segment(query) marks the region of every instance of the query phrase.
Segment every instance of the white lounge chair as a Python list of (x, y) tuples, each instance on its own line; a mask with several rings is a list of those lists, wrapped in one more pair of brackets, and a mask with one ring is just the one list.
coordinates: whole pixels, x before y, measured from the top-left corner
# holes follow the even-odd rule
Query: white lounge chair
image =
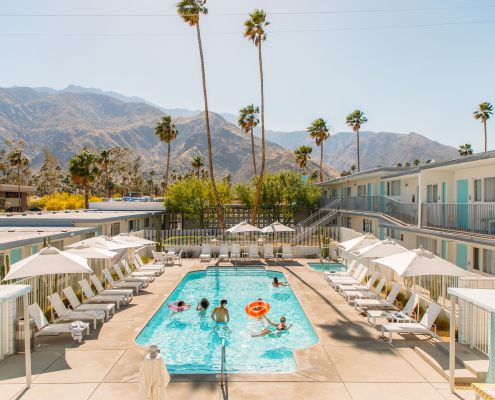
[(291, 252), (291, 245), (282, 245), (282, 261), (284, 261), (287, 259), (295, 260)]
[(271, 259), (272, 260), (276, 259), (275, 258), (273, 251), (273, 245), (269, 244), (266, 244), (264, 247), (264, 260), (266, 261)]
[(96, 329), (98, 321), (104, 322), (105, 317), (105, 313), (102, 311), (88, 311), (82, 312), (76, 311), (72, 311), (66, 308), (57, 292), (52, 294), (53, 295), (48, 296), (49, 301), (55, 312), (60, 319), (75, 320), (83, 320), (92, 321), (94, 329)]
[(358, 310), (361, 315), (363, 312), (363, 308), (373, 308), (388, 309), (397, 310), (398, 308), (393, 305), (396, 298), (401, 289), (401, 284), (395, 283), (391, 290), (386, 299), (356, 299), (354, 302), (354, 306), (356, 310)]
[(211, 261), (211, 248), (210, 244), (203, 244), (201, 247), (202, 251), (199, 257), (200, 261), (203, 260)]
[[(45, 316), (37, 303), (32, 303), (34, 304), (28, 306), (28, 310), (29, 314), (34, 320), (38, 331), (35, 335), (35, 337), (46, 334), (51, 335), (55, 333), (71, 333), (71, 331), (66, 323), (58, 324), (49, 324)], [(90, 329), (88, 324), (88, 328), (84, 331), (86, 335), (90, 335)]]
[(152, 250), (153, 262), (155, 264), (157, 263), (163, 265), (164, 263), (164, 253), (162, 252), (156, 252)]
[(126, 296), (125, 299), (127, 303), (131, 302), (133, 297), (133, 289), (128, 289), (120, 288), (122, 289), (117, 289), (110, 287), (105, 290), (97, 276), (92, 274), (90, 278), (99, 296), (100, 295), (113, 296), (118, 295), (122, 295)]
[(255, 245), (251, 244), (249, 248), (250, 248), (249, 257), (249, 261), (256, 260), (260, 260), (260, 257), (258, 251), (258, 245)]
[(87, 298), (86, 303), (92, 303), (96, 302), (105, 303), (114, 303), (117, 309), (120, 309), (120, 304), (125, 305), (126, 303), (126, 296), (123, 294), (113, 294), (112, 296), (104, 295), (95, 295), (86, 279), (82, 280), (78, 282), (86, 298)]
[(383, 287), (385, 284), (387, 278), (383, 277), (376, 286), (374, 290), (369, 289), (357, 290), (358, 291), (348, 290), (344, 291), (344, 296), (347, 302), (350, 303), (350, 301), (358, 299), (364, 299), (381, 298), (380, 294)]
[(364, 285), (351, 285), (341, 284), (337, 286), (339, 293), (345, 297), (343, 293), (345, 291), (352, 291), (367, 290), (371, 290), (372, 287), (378, 278), (379, 274), (379, 272), (375, 271), (368, 280), (366, 284)]
[(104, 268), (106, 269), (103, 269), (103, 274), (104, 274), (107, 281), (110, 285), (110, 287), (117, 288), (130, 288), (134, 289), (135, 293), (138, 294), (139, 290), (142, 288), (143, 284), (142, 282), (123, 282), (121, 281), (115, 282), (108, 269)]
[(122, 272), (121, 267), (119, 263), (113, 265), (114, 270), (119, 278), (119, 282), (137, 282), (142, 283), (143, 287), (143, 288), (148, 286), (150, 279), (147, 277), (134, 277), (124, 276)]
[(351, 276), (351, 272), (356, 263), (356, 260), (352, 260), (352, 261), (348, 266), (346, 271), (337, 271), (333, 272), (329, 271), (324, 272), (324, 277), (327, 281), (331, 277), (335, 277), (339, 276), (342, 277), (347, 276)]
[(340, 277), (330, 278), (329, 280), (330, 284), (335, 288), (339, 285), (347, 284), (350, 285), (358, 285), (362, 284), (362, 281), (366, 275), (368, 268), (363, 266), (359, 269), (359, 265), (353, 277), (344, 277), (338, 278)]
[(228, 248), (228, 244), (220, 244), (220, 246), (218, 258), (219, 262), (223, 259), (224, 259), (228, 261), (229, 259)]
[(357, 278), (361, 272), (363, 270), (364, 266), (363, 264), (359, 264), (356, 268), (354, 272), (351, 276), (329, 276), (327, 279), (330, 285), (337, 287), (338, 287), (339, 283), (337, 282), (341, 281), (345, 281), (349, 279), (350, 278), (357, 279)]
[(411, 295), (411, 296), (402, 311), (394, 311), (372, 310), (367, 310), (367, 319), (369, 323), (371, 318), (372, 320), (373, 327), (376, 327), (376, 320), (381, 318), (382, 319), (391, 319), (391, 322), (411, 322), (416, 321), (412, 317), (419, 300), (419, 295), (415, 293)]
[(136, 277), (144, 277), (148, 278), (151, 283), (155, 280), (155, 272), (151, 271), (141, 271), (137, 270), (133, 272), (130, 268), (129, 265), (126, 260), (122, 260), (122, 265), (127, 276)]
[(134, 265), (136, 268), (136, 270), (147, 271), (154, 271), (156, 276), (158, 276), (164, 272), (165, 267), (164, 265), (154, 264), (144, 264), (141, 258), (138, 254), (135, 254), (134, 259)]
[(435, 328), (435, 332), (432, 332), (431, 329), (442, 308), (439, 304), (431, 303), (427, 309), (423, 317), (419, 323), (404, 323), (400, 322), (392, 323), (386, 323), (381, 325), (382, 336), (385, 336), (385, 331), (389, 331), (389, 342), (392, 343), (392, 339), (393, 333), (405, 333), (419, 335), (429, 335), (434, 337), (438, 337), (436, 333), (436, 325)]
[(231, 249), (230, 257), (230, 261), (238, 259), (236, 260), (240, 261), (241, 260), (241, 256), (240, 245), (238, 244), (232, 244)]
[(115, 304), (82, 304), (79, 300), (77, 296), (72, 287), (68, 286), (70, 287), (63, 289), (63, 291), (67, 298), (69, 302), (69, 307), (76, 311), (98, 310), (105, 313), (105, 319), (108, 320), (110, 316), (115, 314)]

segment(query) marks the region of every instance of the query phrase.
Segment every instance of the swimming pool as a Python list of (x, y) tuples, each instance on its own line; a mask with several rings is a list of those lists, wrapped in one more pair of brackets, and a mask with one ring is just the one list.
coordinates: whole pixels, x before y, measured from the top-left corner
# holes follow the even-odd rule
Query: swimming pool
[[(275, 288), (270, 284), (274, 276), (282, 281), (286, 280), (282, 273), (266, 271), (264, 267), (239, 269), (237, 273), (234, 268), (220, 268), (210, 267), (205, 271), (192, 272), (186, 275), (182, 281), (136, 339), (138, 345), (147, 346), (155, 342), (160, 349), (170, 373), (219, 373), (222, 338), (226, 343), (226, 364), (225, 368), (227, 372), (261, 373), (288, 373), (298, 371), (291, 350), (312, 346), (318, 342), (318, 338), (290, 287)], [(251, 339), (251, 334), (258, 334), (267, 324), (265, 320), (259, 320), (248, 316), (245, 311), (245, 305), (260, 298), (271, 305), (267, 317), (275, 323), (284, 315), (287, 319), (287, 325), (294, 324), (289, 332)], [(228, 300), (227, 306), (231, 320), (227, 326), (216, 325), (210, 316), (213, 309), (224, 298)], [(171, 312), (167, 306), (171, 301), (183, 300), (192, 305), (191, 310), (178, 313)], [(197, 302), (204, 297), (209, 300), (210, 306), (204, 315), (195, 310)]]
[(343, 264), (337, 263), (308, 263), (309, 268), (310, 267), (317, 272), (332, 271), (338, 272), (339, 271), (344, 271), (348, 268)]

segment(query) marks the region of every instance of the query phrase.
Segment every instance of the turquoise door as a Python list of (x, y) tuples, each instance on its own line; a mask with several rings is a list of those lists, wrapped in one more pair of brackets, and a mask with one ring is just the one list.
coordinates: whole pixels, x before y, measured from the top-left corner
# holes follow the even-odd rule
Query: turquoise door
[(32, 255), (37, 253), (38, 252), (37, 247), (37, 245), (33, 245), (35, 246), (31, 246), (31, 253)]
[(384, 228), (380, 228), (380, 240), (384, 240), (385, 238), (385, 230)]
[(383, 196), (385, 196), (385, 182), (380, 182), (380, 194), (382, 197), (380, 199), (380, 211), (383, 212), (384, 212), (384, 200)]
[(465, 270), (467, 270), (467, 255), (468, 257), (467, 245), (458, 243), (457, 246), (457, 250), (456, 265), (461, 268)]
[[(443, 182), (442, 185), (442, 203), (446, 205), (447, 190), (446, 186), (446, 182)], [(446, 227), (445, 206), (442, 206), (442, 216), (443, 226)]]
[[(467, 179), (463, 180), (457, 180), (457, 201), (458, 205), (457, 218), (457, 227), (468, 227), (468, 205), (467, 207), (468, 199), (468, 180)], [(467, 204), (464, 207), (463, 204)]]
[(10, 262), (9, 260), (10, 265), (22, 260), (22, 249), (16, 249), (10, 251)]
[(368, 211), (372, 211), (371, 194), (371, 183), (368, 183), (367, 189), (368, 203)]
[(442, 258), (445, 260), (447, 260), (447, 243), (444, 239), (442, 242)]

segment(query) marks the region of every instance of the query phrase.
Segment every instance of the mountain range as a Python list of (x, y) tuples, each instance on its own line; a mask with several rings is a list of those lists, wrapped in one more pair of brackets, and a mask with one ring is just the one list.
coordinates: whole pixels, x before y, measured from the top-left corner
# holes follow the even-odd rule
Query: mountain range
[[(134, 151), (134, 155), (141, 155), (145, 172), (154, 169), (158, 175), (165, 174), (167, 145), (160, 142), (154, 135), (154, 125), (165, 112), (143, 102), (124, 102), (106, 94), (87, 92), (59, 91), (52, 93), (43, 88), (17, 88), (0, 89), (0, 149), (5, 148), (4, 141), (13, 139), (26, 141), (29, 145), (36, 144), (36, 148), (28, 150), (28, 155), (33, 159), (32, 168), (36, 169), (41, 166), (44, 148), (50, 149), (65, 171), (71, 157), (85, 146), (94, 146), (100, 149), (118, 146), (128, 147)], [(210, 113), (210, 121), (214, 168), (216, 179), (232, 173), (232, 182), (237, 183), (249, 180), (254, 174), (252, 160), (250, 136), (243, 133), (237, 126), (226, 121), (221, 115)], [(180, 117), (174, 120), (179, 132), (178, 138), (171, 143), (171, 167), (182, 173), (191, 170), (191, 159), (197, 155), (203, 156), (207, 167), (207, 156), (206, 127), (203, 112), (186, 118)], [(291, 151), (277, 144), (266, 141), (266, 171), (273, 172), (290, 169), (298, 170)], [(255, 137), (255, 149), (258, 171), (261, 165), (261, 140)], [(337, 172), (324, 164), (324, 174), (326, 179), (337, 176)], [(318, 168), (317, 160), (310, 160), (307, 167), (310, 171)]]

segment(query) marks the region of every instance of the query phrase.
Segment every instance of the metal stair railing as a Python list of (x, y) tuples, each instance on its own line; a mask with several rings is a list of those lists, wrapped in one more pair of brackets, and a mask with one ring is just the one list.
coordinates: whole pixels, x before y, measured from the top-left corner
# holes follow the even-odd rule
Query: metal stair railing
[(332, 202), (322, 208), (317, 212), (311, 215), (296, 225), (296, 228), (302, 228), (307, 227), (313, 224), (313, 223), (321, 218), (321, 215), (331, 209), (335, 209), (337, 204), (340, 203), (341, 199), (339, 198), (337, 199), (336, 199)]

